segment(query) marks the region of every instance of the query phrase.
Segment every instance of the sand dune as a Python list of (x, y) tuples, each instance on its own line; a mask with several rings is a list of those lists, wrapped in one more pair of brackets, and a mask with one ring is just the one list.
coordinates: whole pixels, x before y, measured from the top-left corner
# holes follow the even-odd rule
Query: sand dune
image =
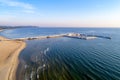
[(11, 41), (6, 41), (6, 38), (0, 37), (0, 80), (15, 80), (16, 75), (15, 77), (17, 67), (19, 62), (18, 60), (18, 56), (20, 52), (24, 49), (26, 44), (24, 43), (26, 42), (19, 41), (15, 41), (9, 40)]

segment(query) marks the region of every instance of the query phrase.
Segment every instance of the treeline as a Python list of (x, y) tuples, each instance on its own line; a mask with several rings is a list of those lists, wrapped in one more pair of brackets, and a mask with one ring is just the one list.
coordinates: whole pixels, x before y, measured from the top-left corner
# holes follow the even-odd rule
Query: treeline
[(36, 26), (0, 26), (0, 29), (9, 29), (22, 28), (27, 28), (34, 27), (38, 27)]

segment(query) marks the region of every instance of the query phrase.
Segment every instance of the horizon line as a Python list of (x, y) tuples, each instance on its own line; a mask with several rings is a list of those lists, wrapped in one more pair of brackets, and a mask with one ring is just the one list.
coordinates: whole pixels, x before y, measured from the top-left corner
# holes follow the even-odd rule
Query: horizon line
[(22, 27), (20, 28), (25, 27), (29, 27), (27, 28), (32, 27), (47, 28), (120, 28), (120, 25), (119, 27), (115, 26), (101, 26), (97, 27), (99, 26), (93, 27), (95, 26), (91, 27), (93, 26), (78, 26), (80, 27), (76, 26), (40, 26), (28, 25), (14, 25), (16, 26), (10, 25), (0, 25), (0, 27)]

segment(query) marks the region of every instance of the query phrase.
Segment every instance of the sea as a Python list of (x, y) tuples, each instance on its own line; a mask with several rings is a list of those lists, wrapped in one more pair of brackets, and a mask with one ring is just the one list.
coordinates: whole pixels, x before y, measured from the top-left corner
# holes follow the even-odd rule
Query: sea
[(34, 27), (36, 28), (31, 27), (33, 28), (18, 28), (5, 30), (1, 32), (0, 31), (0, 35), (11, 39), (29, 37), (33, 37), (46, 35), (50, 35), (68, 33), (74, 32), (75, 33), (88, 34), (92, 35), (107, 36), (111, 37), (111, 39), (97, 38), (98, 39), (88, 40), (84, 40), (72, 38), (63, 37), (57, 38), (53, 38), (38, 40), (34, 40), (26, 41), (27, 47), (20, 53), (19, 58), (20, 62), (16, 74), (17, 80), (120, 80), (120, 28), (40, 28)]

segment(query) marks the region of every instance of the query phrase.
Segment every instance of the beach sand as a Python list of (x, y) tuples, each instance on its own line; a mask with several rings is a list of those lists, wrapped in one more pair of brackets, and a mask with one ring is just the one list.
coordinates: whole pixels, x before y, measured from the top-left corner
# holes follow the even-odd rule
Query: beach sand
[(20, 52), (24, 49), (26, 45), (25, 42), (21, 41), (16, 41), (10, 40), (10, 41), (7, 39), (3, 37), (0, 37), (0, 80), (15, 80), (16, 78), (16, 72), (18, 65), (19, 62), (18, 57)]

